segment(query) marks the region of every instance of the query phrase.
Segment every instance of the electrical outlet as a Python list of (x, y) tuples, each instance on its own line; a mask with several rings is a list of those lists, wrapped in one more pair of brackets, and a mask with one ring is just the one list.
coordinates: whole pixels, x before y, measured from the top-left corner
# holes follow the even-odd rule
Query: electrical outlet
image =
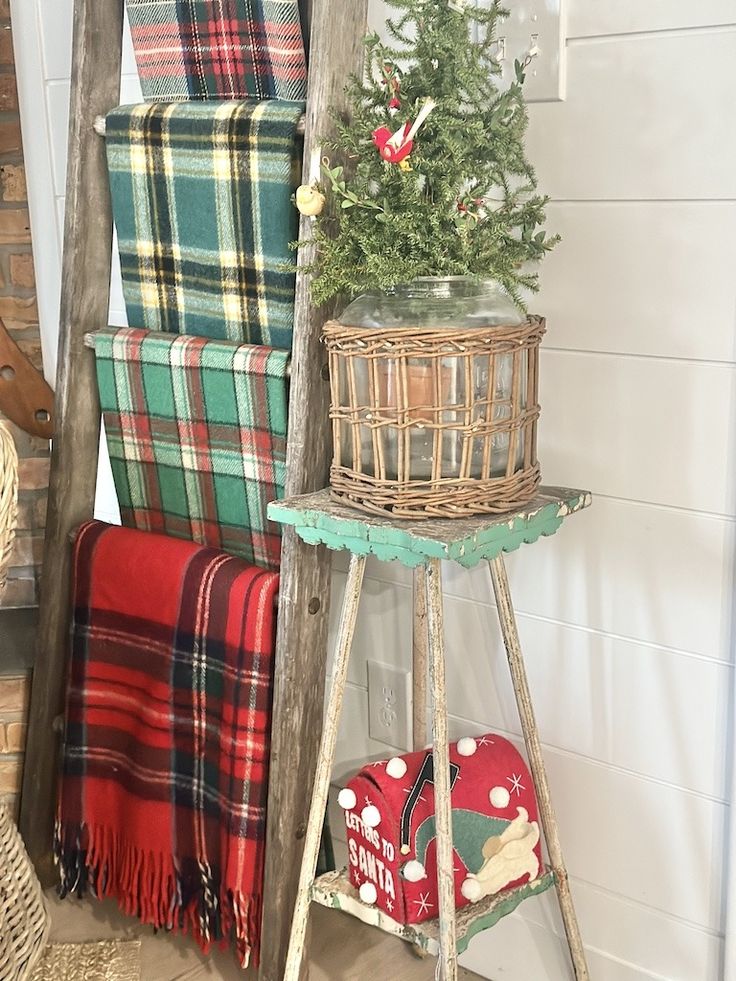
[[(525, 72), (524, 95), (526, 102), (558, 101), (564, 100), (566, 91), (566, 38), (564, 14), (565, 0), (510, 0), (503, 5), (509, 10), (509, 17), (498, 23), (497, 31), (498, 39), (494, 60), (502, 68), (501, 86), (512, 84), (514, 76), (514, 61), (530, 60)], [(475, 0), (480, 8), (489, 6), (490, 0)]]
[(411, 672), (397, 669), (393, 667), (368, 660), (369, 736), (373, 739), (405, 751), (411, 749), (411, 719), (412, 715)]

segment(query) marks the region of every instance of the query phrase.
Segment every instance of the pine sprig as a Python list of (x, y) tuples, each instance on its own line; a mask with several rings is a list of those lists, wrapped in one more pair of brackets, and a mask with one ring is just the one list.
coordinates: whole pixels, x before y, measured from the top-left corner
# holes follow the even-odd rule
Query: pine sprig
[[(370, 289), (388, 289), (421, 276), (469, 275), (499, 280), (521, 307), (523, 290), (537, 290), (537, 274), (532, 267), (559, 241), (544, 230), (546, 198), (538, 194), (536, 176), (523, 151), (528, 118), (523, 97), (524, 65), (516, 64), (516, 78), (506, 90), (498, 90), (498, 68), (492, 60), (498, 22), (507, 13), (496, 0), (485, 10), (449, 0), (387, 0), (396, 13), (388, 20), (389, 46), (372, 33), (365, 40), (367, 70), (364, 78), (352, 77), (348, 85), (350, 121), (335, 118), (336, 137), (327, 147), (322, 182), (329, 206), (316, 222), (314, 236), (318, 254), (311, 291), (316, 302), (323, 302), (341, 293), (351, 297)], [(437, 104), (418, 133), (406, 169), (383, 160), (373, 141), (372, 132), (383, 125), (394, 131), (407, 120), (413, 121), (428, 97)], [(395, 116), (388, 109), (393, 94), (402, 103)]]

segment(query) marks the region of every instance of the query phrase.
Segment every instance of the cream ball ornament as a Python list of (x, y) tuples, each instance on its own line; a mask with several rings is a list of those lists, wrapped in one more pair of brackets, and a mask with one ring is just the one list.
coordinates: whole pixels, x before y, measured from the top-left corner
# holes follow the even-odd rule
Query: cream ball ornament
[(326, 200), (325, 195), (314, 185), (302, 185), (297, 188), (295, 198), (297, 208), (302, 215), (312, 217), (322, 214)]

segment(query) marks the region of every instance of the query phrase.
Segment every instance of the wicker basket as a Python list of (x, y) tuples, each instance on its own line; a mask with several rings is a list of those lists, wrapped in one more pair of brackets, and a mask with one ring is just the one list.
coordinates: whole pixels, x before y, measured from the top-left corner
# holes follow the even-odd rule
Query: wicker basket
[[(357, 328), (329, 321), (323, 331), (329, 353), (334, 450), (331, 478), (332, 496), (365, 511), (407, 518), (448, 517), (504, 513), (518, 509), (533, 499), (541, 480), (537, 457), (538, 385), (538, 353), (546, 322), (533, 316), (519, 325), (462, 329), (430, 328)], [(425, 448), (422, 464), (417, 465), (417, 444)]]
[(0, 978), (4, 981), (23, 981), (30, 976), (47, 943), (50, 927), (50, 921), (41, 888), (18, 831), (6, 808), (0, 805)]
[(12, 437), (5, 423), (0, 420), (0, 590), (5, 584), (5, 577), (13, 546), (17, 516), (18, 474), (18, 458)]

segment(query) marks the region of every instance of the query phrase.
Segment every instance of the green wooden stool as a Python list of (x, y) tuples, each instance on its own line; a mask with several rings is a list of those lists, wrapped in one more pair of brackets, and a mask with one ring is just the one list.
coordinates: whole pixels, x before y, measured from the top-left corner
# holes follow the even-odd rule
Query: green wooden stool
[[(338, 630), (335, 659), (314, 784), (284, 980), (299, 981), (311, 900), (342, 909), (440, 956), (442, 981), (457, 981), (457, 957), (476, 933), (493, 925), (529, 895), (536, 894), (554, 879), (576, 980), (588, 981), (589, 975), (561, 849), (511, 599), (503, 554), (556, 532), (565, 517), (590, 505), (588, 492), (546, 486), (525, 509), (502, 516), (410, 521), (367, 515), (332, 500), (328, 490), (270, 504), (269, 518), (292, 527), (305, 542), (352, 553)], [(336, 746), (337, 732), (367, 555), (386, 561), (398, 561), (415, 570), (413, 669), (414, 673), (414, 748), (423, 748), (426, 737), (426, 671), (428, 658), (433, 712), (433, 743), (439, 906), (439, 920), (407, 927), (390, 920), (384, 913), (361, 904), (345, 874), (331, 874), (315, 882), (315, 871)], [(487, 560), (532, 774), (551, 868), (534, 889), (524, 886), (465, 908), (455, 916), (449, 746), (447, 718), (441, 572), (441, 560), (454, 560), (468, 569)]]

